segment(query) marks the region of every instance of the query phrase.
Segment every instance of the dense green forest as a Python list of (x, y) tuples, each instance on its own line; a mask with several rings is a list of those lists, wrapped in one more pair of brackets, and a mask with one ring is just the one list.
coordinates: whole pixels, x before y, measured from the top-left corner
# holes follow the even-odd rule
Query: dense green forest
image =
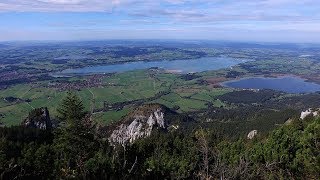
[[(229, 139), (216, 129), (208, 127), (203, 127), (199, 124), (185, 130), (165, 131), (156, 128), (149, 137), (139, 139), (130, 145), (124, 146), (111, 145), (102, 137), (98, 135), (95, 127), (90, 124), (90, 119), (80, 99), (75, 95), (71, 93), (63, 101), (58, 110), (60, 125), (56, 128), (48, 128), (44, 130), (21, 126), (0, 128), (0, 179), (124, 179), (237, 179), (320, 179), (320, 119), (316, 117), (309, 117), (304, 120), (294, 119), (289, 123), (284, 124), (264, 135), (259, 135), (250, 141), (241, 137), (237, 139)], [(30, 113), (29, 116), (35, 117), (37, 113)]]

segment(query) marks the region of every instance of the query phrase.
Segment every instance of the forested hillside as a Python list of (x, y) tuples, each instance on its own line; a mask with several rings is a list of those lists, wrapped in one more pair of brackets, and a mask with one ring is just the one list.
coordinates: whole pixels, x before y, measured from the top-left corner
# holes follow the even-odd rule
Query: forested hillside
[[(58, 109), (59, 115), (59, 123), (49, 128), (38, 128), (38, 126), (28, 126), (24, 123), (20, 126), (0, 128), (0, 179), (105, 179), (191, 179), (195, 178), (206, 179), (320, 179), (320, 118), (310, 116), (303, 120), (298, 119), (293, 113), (291, 120), (266, 134), (259, 134), (250, 140), (242, 136), (230, 139), (226, 137), (216, 128), (211, 128), (176, 113), (162, 106), (145, 106), (132, 112), (139, 112), (142, 116), (146, 111), (148, 116), (154, 112), (149, 107), (157, 107), (156, 112), (160, 108), (165, 123), (156, 127), (155, 122), (151, 125), (152, 131), (150, 135), (140, 136), (130, 143), (123, 144), (109, 143), (108, 134), (101, 133), (105, 129), (116, 127), (101, 127), (92, 123), (89, 113), (85, 112), (82, 101), (75, 95), (70, 92)], [(40, 109), (30, 113), (27, 120), (35, 124), (48, 121), (46, 110)], [(145, 126), (144, 122), (151, 122), (150, 118), (146, 121), (142, 118), (138, 119), (131, 114), (123, 122), (129, 126), (136, 121)], [(170, 118), (166, 119), (166, 113), (170, 113)], [(117, 127), (124, 127), (119, 123)], [(157, 118), (152, 118), (160, 123)]]

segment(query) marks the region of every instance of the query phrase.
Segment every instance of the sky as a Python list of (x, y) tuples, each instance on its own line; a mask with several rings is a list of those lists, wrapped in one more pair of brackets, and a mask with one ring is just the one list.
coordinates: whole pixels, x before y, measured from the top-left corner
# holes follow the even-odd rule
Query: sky
[(287, 42), (320, 43), (320, 0), (315, 0), (0, 0), (0, 41), (48, 40), (97, 40), (120, 39), (152, 39), (217, 40), (240, 41), (273, 42)]

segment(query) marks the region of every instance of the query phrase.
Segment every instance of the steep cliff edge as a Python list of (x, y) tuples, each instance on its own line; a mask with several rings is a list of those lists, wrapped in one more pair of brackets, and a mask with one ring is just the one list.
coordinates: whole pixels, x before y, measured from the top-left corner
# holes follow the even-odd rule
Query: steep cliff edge
[(191, 120), (189, 117), (181, 115), (177, 113), (162, 105), (156, 104), (147, 104), (137, 108), (121, 121), (108, 127), (106, 131), (106, 134), (111, 145), (117, 145), (115, 144), (124, 145), (133, 143), (136, 139), (147, 137), (151, 135), (154, 129), (158, 129), (162, 131), (175, 130), (179, 129), (181, 123), (187, 121)]

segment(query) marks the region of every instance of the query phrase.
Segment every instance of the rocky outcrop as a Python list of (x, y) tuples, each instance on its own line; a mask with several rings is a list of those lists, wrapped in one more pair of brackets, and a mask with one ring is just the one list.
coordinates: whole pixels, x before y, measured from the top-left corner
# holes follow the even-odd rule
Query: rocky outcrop
[(253, 130), (249, 132), (247, 136), (247, 139), (251, 139), (250, 140), (254, 138), (258, 133), (258, 131), (257, 130)]
[(178, 114), (172, 111), (166, 107), (158, 104), (147, 104), (149, 105), (144, 105), (136, 109), (125, 118), (121, 121), (111, 126), (108, 134), (107, 132), (108, 140), (112, 146), (118, 144), (124, 146), (132, 143), (138, 139), (141, 138), (147, 137), (151, 135), (154, 129), (157, 129), (165, 131), (169, 129), (175, 130), (179, 128), (179, 124), (178, 121), (184, 118)]
[(48, 109), (46, 108), (38, 108), (31, 111), (28, 116), (22, 123), (23, 126), (28, 127), (36, 128), (41, 129), (51, 129), (52, 127), (52, 123), (50, 118)]
[(313, 109), (309, 108), (308, 110), (304, 111), (301, 112), (300, 119), (302, 119), (302, 120), (306, 118), (306, 117), (310, 115), (314, 116), (318, 116), (319, 114), (320, 109)]
[(124, 124), (121, 124), (118, 128), (114, 130), (109, 138), (109, 142), (112, 143), (118, 143), (124, 145), (128, 143), (132, 143), (137, 139), (144, 137), (150, 136), (153, 129), (154, 128), (160, 128), (164, 129), (166, 128), (164, 116), (164, 112), (160, 109), (157, 109), (148, 116), (150, 117), (141, 115), (135, 117), (133, 121), (129, 124), (128, 125)]

